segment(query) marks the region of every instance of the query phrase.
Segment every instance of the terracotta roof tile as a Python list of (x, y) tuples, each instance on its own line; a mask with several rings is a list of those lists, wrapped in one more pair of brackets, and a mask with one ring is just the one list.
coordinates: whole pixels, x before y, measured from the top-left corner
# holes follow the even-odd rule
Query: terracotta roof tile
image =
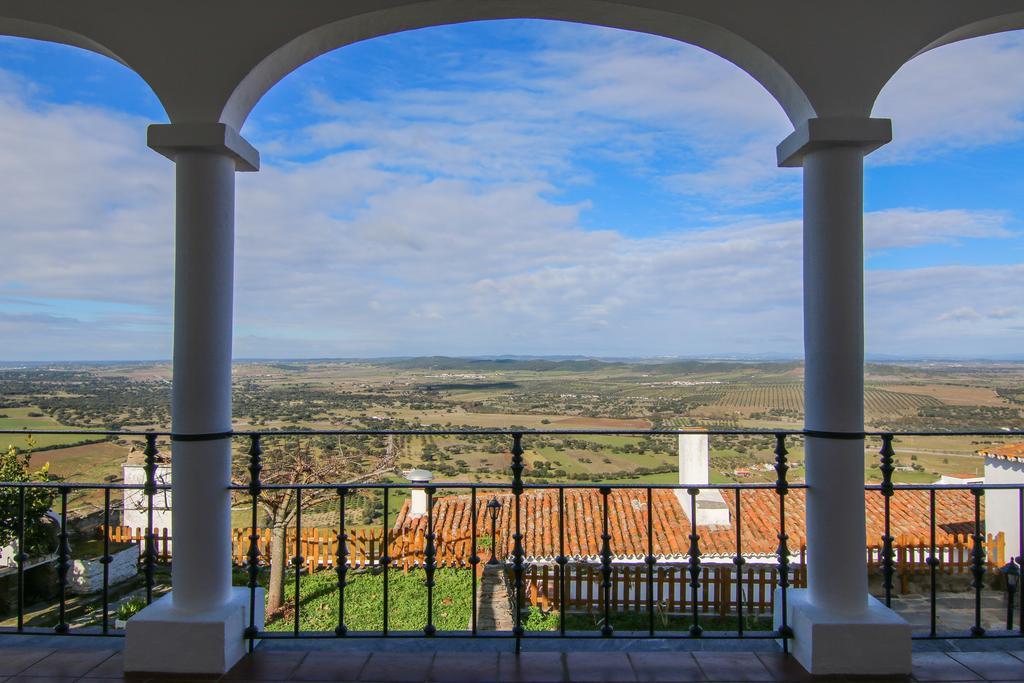
[(1024, 460), (1024, 443), (1017, 443), (1015, 444), (1008, 444), (992, 448), (979, 450), (978, 455), (1005, 459)]
[[(600, 556), (603, 515), (603, 497), (597, 489), (566, 489), (565, 493), (564, 530), (565, 555), (575, 559), (597, 560)], [(642, 559), (648, 552), (646, 489), (613, 489), (608, 496), (611, 549), (616, 558)], [(525, 555), (532, 560), (551, 559), (559, 555), (558, 492), (554, 489), (525, 491), (520, 500), (520, 521)], [(740, 492), (743, 555), (750, 556), (773, 556), (778, 546), (779, 498), (772, 489), (747, 489)], [(472, 511), (468, 495), (440, 496), (433, 501), (439, 561), (463, 561), (471, 554)], [(672, 489), (652, 489), (654, 553), (661, 558), (681, 558), (688, 553), (691, 522)], [(927, 542), (929, 531), (929, 504), (928, 491), (897, 491), (891, 501), (891, 531), (896, 538)], [(936, 530), (939, 544), (970, 533), (973, 528), (973, 495), (966, 490), (938, 491), (937, 495)], [(722, 491), (730, 512), (731, 526), (698, 526), (701, 554), (711, 557), (732, 557), (736, 552), (736, 499), (733, 491)], [(790, 550), (797, 553), (806, 541), (806, 491), (794, 488), (786, 497), (786, 516)], [(511, 556), (515, 517), (514, 498), (509, 492), (496, 494), (501, 506), (497, 522), (499, 556)], [(865, 491), (867, 545), (880, 544), (884, 528), (883, 499), (879, 491)], [(414, 533), (414, 544), (422, 545), (427, 526), (427, 516), (411, 517), (407, 500), (396, 520), (395, 531), (399, 537)], [(485, 507), (492, 495), (477, 496), (478, 538), (490, 537), (490, 519)], [(477, 551), (484, 558), (490, 551)]]

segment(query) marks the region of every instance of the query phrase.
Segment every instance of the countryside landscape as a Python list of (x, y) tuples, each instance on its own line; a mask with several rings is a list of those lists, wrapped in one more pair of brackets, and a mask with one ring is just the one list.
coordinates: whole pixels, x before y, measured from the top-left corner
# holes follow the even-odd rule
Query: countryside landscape
[[(797, 430), (803, 426), (802, 365), (791, 361), (690, 360), (492, 359), (432, 357), (366, 360), (255, 360), (234, 363), (234, 429), (263, 431), (265, 483), (409, 483), (404, 474), (417, 469), (430, 471), (439, 496), (459, 494), (444, 483), (508, 483), (511, 478), (510, 435), (474, 432), (492, 430), (555, 432), (523, 435), (525, 483), (676, 484), (679, 480), (679, 447), (674, 434), (586, 434), (557, 432), (699, 429), (722, 430)], [(125, 462), (141, 462), (143, 438), (38, 434), (50, 430), (170, 430), (170, 366), (165, 362), (8, 364), (0, 369), (0, 429), (14, 430), (0, 446), (28, 455), (31, 469), (54, 481), (121, 483)], [(993, 431), (1020, 428), (1024, 406), (1024, 363), (916, 361), (868, 364), (865, 393), (866, 428), (878, 431)], [(303, 629), (332, 628), (339, 615), (329, 587), (335, 582), (333, 567), (338, 529), (336, 494), (330, 488), (319, 496), (310, 490), (302, 506), (302, 526), (323, 538), (303, 544), (306, 565), (299, 584), (293, 582), (295, 506), (289, 494), (265, 493), (256, 517), (263, 534), (259, 583), (269, 588), (267, 629), (291, 629), (299, 585)], [(352, 628), (380, 629), (381, 576), (371, 549), (356, 550), (357, 540), (377, 538), (404, 516), (411, 489), (395, 488), (385, 504), (381, 490), (355, 488), (345, 503), (354, 571), (362, 561), (372, 568), (349, 573), (346, 591)], [(984, 461), (977, 451), (1011, 441), (1008, 437), (897, 437), (894, 482), (931, 483), (946, 475), (971, 477), (983, 474)], [(712, 484), (775, 482), (774, 438), (763, 434), (726, 434), (709, 439), (709, 477)], [(76, 534), (72, 556), (99, 552), (96, 530), (103, 520), (103, 491), (71, 488), (67, 513)], [(456, 628), (468, 619), (472, 587), (467, 573), (443, 564), (436, 577), (440, 602), (435, 616), (440, 627)], [(407, 596), (391, 627), (420, 629), (423, 615), (423, 567), (389, 570), (391, 590)], [(237, 584), (245, 585), (251, 500), (240, 488), (232, 510)], [(559, 614), (543, 596), (532, 602), (525, 623), (529, 630), (558, 629)], [(111, 592), (119, 610), (142, 607), (142, 573)], [(71, 600), (68, 617), (82, 624), (98, 624), (101, 613), (94, 597)], [(27, 616), (34, 625), (55, 624), (55, 600), (42, 589)], [(588, 629), (598, 624), (588, 602), (562, 616), (570, 628)], [(789, 481), (803, 481), (802, 438), (789, 437)], [(236, 484), (247, 485), (248, 439), (234, 438)], [(877, 440), (866, 441), (864, 460), (866, 481), (881, 482)], [(310, 434), (309, 430), (404, 430), (462, 432), (457, 434)], [(668, 604), (660, 628), (685, 631), (691, 623)], [(156, 565), (153, 589), (159, 594), (169, 587), (169, 553)], [(647, 628), (644, 613), (625, 611), (616, 617), (620, 625)], [(487, 553), (493, 541), (482, 518), (477, 551)], [(751, 614), (749, 627), (767, 627), (764, 615)], [(162, 438), (156, 442), (162, 456), (169, 456), (170, 444)], [(541, 586), (540, 573), (528, 579)], [(49, 502), (59, 512), (59, 496)]]
[[(523, 359), (462, 359), (441, 357), (382, 360), (238, 361), (233, 368), (235, 430), (461, 430), (506, 429), (539, 430), (800, 429), (803, 417), (802, 365), (797, 362), (670, 360), (619, 361)], [(72, 363), (0, 366), (0, 430), (35, 430), (169, 430), (170, 366), (165, 363)], [(868, 364), (865, 393), (866, 426), (870, 430), (924, 431), (989, 430), (1020, 427), (1024, 405), (1024, 362), (918, 362)], [(677, 481), (675, 440), (670, 436), (536, 435), (524, 439), (527, 478), (537, 481), (642, 481), (667, 484)], [(507, 478), (507, 436), (403, 436), (390, 446), (397, 471), (419, 468), (431, 470), (439, 481), (498, 481)], [(116, 481), (134, 443), (100, 436), (33, 436), (33, 464), (50, 463), (50, 475), (74, 481)], [(975, 451), (1003, 440), (952, 437), (902, 438), (898, 444), (896, 482), (924, 484), (944, 474), (981, 474), (981, 461)], [(710, 439), (712, 482), (774, 480), (772, 444), (763, 437), (724, 435)], [(317, 447), (355, 460), (388, 447), (381, 438), (369, 436), (318, 437)], [(791, 445), (792, 479), (800, 481), (801, 448), (798, 439)], [(867, 480), (880, 480), (875, 451), (864, 454)], [(24, 437), (5, 435), (3, 446), (27, 447)]]

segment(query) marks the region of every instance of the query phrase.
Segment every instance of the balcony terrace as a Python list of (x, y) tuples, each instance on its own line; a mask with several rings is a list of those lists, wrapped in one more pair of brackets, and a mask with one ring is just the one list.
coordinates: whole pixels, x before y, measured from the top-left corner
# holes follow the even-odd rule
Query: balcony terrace
[[(139, 74), (158, 97), (171, 123), (150, 125), (147, 144), (176, 165), (176, 195), (172, 425), (170, 433), (133, 436), (147, 440), (146, 480), (140, 484), (91, 484), (106, 500), (123, 487), (142, 490), (152, 517), (158, 438), (172, 441), (173, 559), (169, 593), (154, 592), (159, 565), (153, 528), (147, 524), (143, 562), (147, 606), (118, 630), (105, 603), (99, 629), (109, 636), (123, 635), (123, 656), (81, 634), (66, 613), (70, 564), (66, 504), (58, 527), (59, 608), (49, 641), (40, 642), (22, 618), (0, 638), (0, 675), (74, 679), (84, 676), (156, 675), (397, 680), (659, 680), (788, 678), (798, 665), (816, 675), (914, 675), (923, 680), (1022, 678), (1024, 674), (1014, 654), (921, 654), (912, 664), (912, 635), (928, 642), (1017, 643), (1024, 625), (993, 631), (984, 612), (985, 575), (990, 575), (982, 524), (983, 491), (1022, 490), (1021, 485), (903, 487), (892, 485), (892, 435), (864, 433), (863, 172), (865, 156), (892, 140), (891, 121), (870, 117), (877, 94), (902, 65), (921, 52), (975, 37), (1024, 27), (1024, 0), (890, 0), (883, 2), (656, 0), (239, 0), (76, 0), (0, 0), (0, 34), (64, 43), (107, 56)], [(678, 558), (688, 578), (687, 595), (668, 599), (681, 605), (682, 630), (624, 635), (615, 628), (616, 553), (609, 504), (620, 499), (615, 486), (589, 486), (591, 548), (576, 553), (596, 561), (603, 618), (595, 632), (572, 635), (565, 657), (532, 651), (563, 635), (533, 635), (523, 627), (523, 609), (513, 609), (513, 629), (491, 636), (468, 630), (448, 639), (433, 622), (445, 605), (432, 600), (439, 569), (433, 497), (444, 492), (483, 498), (501, 490), (512, 540), (504, 552), (514, 604), (526, 600), (527, 560), (542, 557), (526, 547), (532, 522), (522, 518), (522, 498), (534, 494), (522, 476), (522, 443), (528, 432), (509, 433), (510, 477), (473, 486), (431, 482), (421, 488), (427, 502), (420, 574), (427, 604), (422, 628), (387, 635), (409, 645), (357, 655), (284, 652), (286, 638), (312, 649), (314, 643), (364, 642), (346, 623), (344, 590), (336, 592), (338, 620), (327, 631), (304, 633), (300, 600), (294, 604), (292, 631), (272, 631), (263, 623), (260, 538), (252, 534), (245, 585), (236, 585), (232, 569), (232, 500), (248, 497), (251, 503), (280, 485), (260, 482), (261, 434), (233, 433), (231, 394), (234, 275), (235, 172), (259, 169), (259, 153), (239, 133), (254, 105), (282, 77), (321, 54), (352, 43), (420, 27), (501, 18), (555, 19), (650, 33), (702, 47), (742, 68), (775, 98), (794, 128), (776, 149), (779, 166), (803, 168), (804, 425), (800, 432), (763, 434), (776, 442), (776, 484), (723, 487), (690, 480), (669, 489), (690, 523), (687, 549), (657, 547), (652, 519), (663, 487), (639, 487), (629, 504), (648, 525), (626, 534), (641, 541), (640, 588), (629, 595), (654, 616), (653, 568)], [(965, 630), (943, 635), (933, 601), (928, 628), (913, 627), (893, 609), (894, 547), (891, 500), (909, 490), (923, 500), (954, 494), (974, 498), (967, 533), (975, 614)], [(754, 527), (743, 511), (743, 496), (755, 493), (777, 503), (777, 545), (764, 564), (775, 574), (772, 623), (747, 630), (743, 617), (706, 614), (706, 538), (698, 528), (701, 514), (732, 515), (736, 571), (746, 567), (743, 531)], [(292, 487), (300, 532), (303, 493), (328, 489), (338, 506), (335, 588), (361, 580), (346, 560), (345, 499), (357, 489), (388, 491), (387, 485), (323, 481)], [(884, 533), (878, 552), (868, 550), (863, 461), (865, 439), (877, 439), (885, 482), (878, 488)], [(689, 645), (739, 641), (727, 655), (706, 650), (690, 653), (609, 652), (611, 643), (631, 643), (639, 638)], [(500, 654), (411, 653), (419, 644), (468, 641), (504, 648)], [(787, 478), (786, 442), (797, 437), (805, 443), (806, 479), (798, 484)], [(249, 439), (249, 481), (232, 482), (233, 439)], [(949, 555), (926, 539), (930, 586)], [(791, 527), (805, 534), (804, 574), (795, 575)], [(881, 600), (869, 592), (868, 558), (882, 570)], [(560, 521), (575, 487), (547, 486), (554, 493)], [(548, 577), (569, 569), (566, 553), (559, 547)], [(88, 484), (50, 485), (59, 500)], [(917, 520), (936, 534), (934, 505)], [(1, 483), (23, 501), (32, 485)], [(744, 600), (718, 600), (716, 609), (743, 609)], [(395, 605), (381, 597), (383, 632)], [(473, 532), (468, 563), (481, 564)], [(569, 599), (557, 591), (547, 596), (564, 610)], [(290, 561), (296, 571), (304, 565), (300, 546)], [(389, 549), (377, 561), (386, 568), (392, 559)]]

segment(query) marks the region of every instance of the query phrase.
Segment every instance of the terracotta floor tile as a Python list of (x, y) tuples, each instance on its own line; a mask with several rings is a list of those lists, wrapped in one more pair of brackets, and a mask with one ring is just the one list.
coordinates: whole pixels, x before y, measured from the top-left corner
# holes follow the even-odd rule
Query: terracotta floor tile
[(732, 682), (751, 681), (774, 681), (773, 675), (753, 653), (737, 652), (695, 652), (694, 657), (709, 681), (728, 681)]
[(568, 679), (573, 683), (632, 683), (637, 680), (626, 652), (619, 652), (574, 652), (566, 654), (566, 662), (568, 673)]
[(80, 679), (73, 677), (57, 677), (45, 676), (33, 677), (20, 675), (7, 679), (7, 683), (72, 683)]
[(0, 649), (0, 676), (8, 676), (15, 675), (53, 653), (55, 649), (35, 648), (5, 648)]
[(697, 663), (692, 654), (684, 652), (636, 652), (628, 654), (637, 680), (641, 683), (659, 683), (701, 681), (707, 680)]
[(778, 652), (755, 653), (776, 681), (799, 682), (814, 680), (813, 678), (793, 656)]
[(563, 683), (566, 679), (566, 674), (563, 654), (558, 652), (524, 652), (519, 655), (509, 652), (500, 652), (499, 657), (499, 680), (503, 683)]
[(428, 680), (434, 653), (430, 652), (407, 653), (403, 652), (378, 652), (371, 655), (362, 670), (360, 680), (375, 683), (423, 683)]
[(496, 683), (498, 679), (498, 652), (448, 652), (436, 652), (430, 675), (430, 680), (436, 683)]
[(59, 678), (64, 677), (78, 678), (83, 676), (115, 654), (115, 650), (73, 649), (58, 650), (22, 671), (20, 675), (25, 676), (39, 677), (48, 676)]
[(297, 651), (269, 650), (258, 649), (241, 660), (223, 677), (229, 680), (254, 680), (277, 681), (287, 680), (307, 655), (307, 652)]
[(996, 681), (1019, 680), (1024, 679), (1024, 662), (1005, 652), (950, 652), (950, 656), (983, 678), (989, 681)]
[(306, 657), (290, 675), (289, 680), (296, 681), (359, 681), (359, 674), (370, 656), (368, 652), (311, 652)]
[(980, 680), (980, 677), (945, 653), (929, 652), (914, 653), (912, 661), (913, 665), (912, 676), (916, 681), (963, 681)]

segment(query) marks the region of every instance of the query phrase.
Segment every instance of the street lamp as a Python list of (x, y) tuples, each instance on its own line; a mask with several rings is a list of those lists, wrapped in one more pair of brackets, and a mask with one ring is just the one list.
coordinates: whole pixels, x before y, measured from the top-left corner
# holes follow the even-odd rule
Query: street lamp
[(1005, 575), (1007, 598), (1007, 630), (1013, 630), (1014, 601), (1018, 586), (1021, 573), (1020, 567), (1012, 560), (1001, 568), (1001, 572)]
[(496, 521), (501, 505), (496, 496), (487, 503), (486, 507), (490, 515), (491, 523), (491, 556), (487, 563), (489, 565), (499, 565), (496, 555)]

